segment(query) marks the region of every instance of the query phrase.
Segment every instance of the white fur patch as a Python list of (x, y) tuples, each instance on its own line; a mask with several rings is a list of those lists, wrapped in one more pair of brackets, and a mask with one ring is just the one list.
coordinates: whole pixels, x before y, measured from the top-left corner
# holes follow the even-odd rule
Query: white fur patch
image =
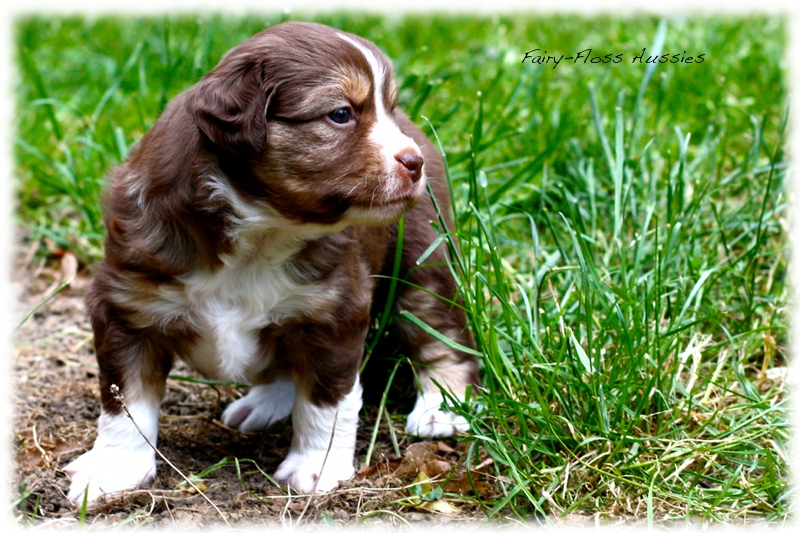
[(331, 283), (301, 285), (293, 281), (285, 265), (273, 265), (268, 261), (238, 257), (229, 257), (222, 269), (212, 274), (200, 273), (185, 278), (185, 301), (193, 320), (202, 335), (191, 357), (191, 362), (208, 375), (217, 379), (253, 381), (257, 374), (268, 366), (269, 362), (258, 350), (259, 330), (271, 324), (278, 324), (290, 317), (324, 311), (340, 298), (339, 288)]
[(244, 432), (252, 432), (264, 430), (291, 414), (294, 402), (295, 392), (294, 383), (290, 380), (281, 380), (272, 383), (253, 387), (246, 396), (235, 401), (226, 408), (222, 415), (222, 422), (227, 426), (236, 428)]
[[(84, 497), (84, 492), (88, 492), (88, 502), (94, 502), (102, 495), (133, 489), (152, 480), (156, 472), (155, 452), (147, 443), (126, 414), (113, 415), (103, 412), (99, 418), (98, 435), (93, 448), (63, 468), (70, 475), (71, 481), (68, 498), (77, 505), (81, 505)], [(150, 442), (155, 446), (157, 437), (159, 405), (141, 401), (131, 403), (128, 408), (132, 416)]]
[(463, 417), (450, 412), (442, 411), (443, 394), (439, 393), (428, 392), (419, 394), (414, 407), (407, 419), (406, 432), (423, 437), (446, 437), (469, 430), (469, 425)]
[(332, 490), (340, 481), (348, 479), (354, 474), (354, 458), (358, 415), (362, 402), (361, 397), (362, 389), (357, 377), (352, 390), (335, 406), (320, 407), (311, 403), (301, 391), (297, 390), (292, 418), (294, 434), (290, 451), (275, 473), (274, 478), (285, 482), (301, 493)]

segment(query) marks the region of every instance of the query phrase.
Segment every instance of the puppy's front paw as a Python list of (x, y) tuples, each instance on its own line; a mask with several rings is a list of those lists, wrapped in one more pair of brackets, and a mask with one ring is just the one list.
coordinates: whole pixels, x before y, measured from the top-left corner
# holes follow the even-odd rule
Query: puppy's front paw
[(418, 397), (414, 407), (407, 419), (406, 432), (422, 437), (446, 437), (469, 430), (469, 424), (462, 416), (449, 412), (442, 411), (443, 396), (439, 393), (421, 393)]
[[(307, 494), (317, 491), (328, 491), (334, 489), (339, 482), (351, 478), (354, 473), (353, 461), (354, 459), (352, 451), (331, 449), (325, 461), (326, 450), (317, 450), (302, 452), (290, 451), (273, 476), (278, 480), (286, 483), (299, 492)], [(325, 462), (323, 470), (323, 461)]]
[(70, 463), (64, 469), (71, 478), (71, 483), (67, 498), (78, 506), (82, 505), (84, 493), (88, 493), (88, 501), (91, 505), (102, 495), (133, 489), (150, 482), (154, 479), (156, 471), (155, 453), (151, 448), (133, 450), (120, 447), (114, 447), (94, 446), (96, 447)]
[(253, 432), (267, 429), (280, 420), (290, 415), (293, 407), (295, 390), (293, 382), (289, 381), (277, 381), (271, 384), (254, 386), (247, 395), (231, 403), (222, 414), (222, 422), (227, 426), (239, 429), (244, 432)]

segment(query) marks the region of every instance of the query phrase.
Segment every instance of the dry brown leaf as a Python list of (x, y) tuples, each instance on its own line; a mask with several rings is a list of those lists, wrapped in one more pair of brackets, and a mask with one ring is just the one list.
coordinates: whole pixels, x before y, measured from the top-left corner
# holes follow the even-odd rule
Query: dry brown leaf
[[(461, 494), (474, 494), (474, 490), (467, 476), (462, 476), (451, 479), (444, 488), (445, 492)], [(477, 479), (473, 475), (473, 481), (478, 496), (488, 496), (491, 492), (490, 486), (486, 483)]]
[(423, 472), (431, 478), (437, 478), (444, 479), (450, 472), (452, 468), (452, 464), (446, 461), (436, 458), (425, 457), (423, 462), (419, 467), (421, 472)]
[(449, 445), (442, 441), (436, 441), (437, 447), (439, 452), (446, 453), (458, 453), (455, 449), (449, 446)]

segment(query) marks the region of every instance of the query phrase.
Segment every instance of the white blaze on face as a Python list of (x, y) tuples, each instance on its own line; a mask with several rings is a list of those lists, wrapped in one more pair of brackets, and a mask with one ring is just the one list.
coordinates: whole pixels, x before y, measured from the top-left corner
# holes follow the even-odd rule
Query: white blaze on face
[[(340, 33), (339, 36), (359, 50), (365, 58), (369, 65), (372, 73), (376, 117), (376, 121), (368, 137), (375, 145), (380, 147), (383, 158), (389, 170), (400, 164), (396, 159), (397, 154), (411, 151), (421, 156), (419, 148), (413, 140), (402, 132), (389, 115), (389, 111), (385, 108), (383, 96), (385, 69), (373, 52), (353, 39)], [(387, 192), (391, 193), (400, 185), (396, 180), (392, 180)], [(420, 179), (417, 184), (417, 192), (421, 192), (425, 186), (425, 179)]]

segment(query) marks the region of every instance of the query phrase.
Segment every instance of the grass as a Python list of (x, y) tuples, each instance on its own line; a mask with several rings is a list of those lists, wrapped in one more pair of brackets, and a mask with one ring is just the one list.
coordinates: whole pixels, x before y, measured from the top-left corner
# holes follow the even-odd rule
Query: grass
[[(501, 496), (477, 503), (488, 518), (529, 520), (578, 513), (613, 520), (711, 522), (786, 521), (791, 511), (787, 461), (789, 391), (785, 379), (788, 338), (786, 157), (788, 92), (783, 64), (787, 40), (785, 19), (757, 17), (649, 18), (548, 16), (388, 18), (344, 13), (315, 18), (372, 39), (395, 60), (403, 104), (414, 120), (441, 141), (451, 176), (460, 251), (451, 247), (451, 261), (482, 357), (483, 385), (474, 403), (452, 405), (471, 422), (470, 463), (487, 451), (500, 482)], [(42, 239), (52, 253), (66, 248), (88, 263), (101, 256), (103, 229), (97, 203), (105, 173), (153, 123), (166, 103), (211, 68), (226, 49), (281, 17), (183, 17), (151, 18), (24, 17), (15, 23), (19, 74), (16, 121), (17, 223)], [(623, 53), (620, 64), (521, 64), (526, 51), (538, 48), (566, 56), (590, 48), (598, 55)], [(703, 64), (631, 64), (644, 47), (651, 54), (705, 55)]]

